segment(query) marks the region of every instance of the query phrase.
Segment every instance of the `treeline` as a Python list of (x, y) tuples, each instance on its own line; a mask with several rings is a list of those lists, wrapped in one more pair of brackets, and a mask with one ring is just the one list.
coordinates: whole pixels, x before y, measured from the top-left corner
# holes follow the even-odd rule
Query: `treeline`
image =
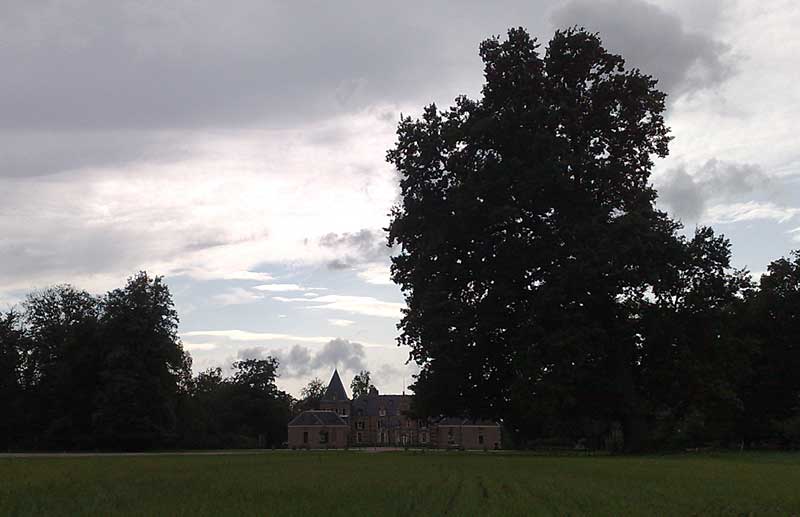
[(20, 310), (0, 314), (0, 450), (145, 450), (175, 448), (277, 447), (286, 440), (286, 423), (296, 402), (275, 386), (278, 363), (274, 358), (234, 362), (231, 377), (224, 377), (218, 368), (192, 376), (190, 355), (184, 351), (178, 336), (178, 317), (168, 288), (160, 278), (141, 273), (129, 279), (126, 286), (99, 297), (69, 286), (52, 287), (29, 295)]

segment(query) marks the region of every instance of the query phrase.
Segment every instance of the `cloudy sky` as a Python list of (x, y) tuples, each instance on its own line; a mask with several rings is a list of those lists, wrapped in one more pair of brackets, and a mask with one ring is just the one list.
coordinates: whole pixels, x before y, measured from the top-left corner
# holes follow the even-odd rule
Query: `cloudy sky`
[(457, 94), (477, 95), (482, 79), (477, 43), (512, 26), (523, 26), (546, 43), (555, 28), (577, 24), (600, 32), (607, 46), (655, 77), (670, 95), (668, 118), (674, 137), (669, 158), (658, 162), (653, 180), (660, 193), (659, 204), (688, 227), (708, 223), (733, 240), (734, 263), (759, 274), (768, 262), (800, 246), (800, 144), (795, 128), (800, 118), (800, 5), (794, 0), (677, 0), (648, 3), (638, 0), (603, 0), (488, 2), (309, 2), (156, 0), (4, 0), (0, 6), (0, 307), (6, 310), (33, 289), (65, 281), (101, 294), (140, 269), (166, 276), (180, 313), (182, 338), (198, 369), (228, 365), (237, 358), (276, 355), (282, 360), (280, 386), (294, 393), (314, 375), (326, 379), (337, 364), (347, 384), (354, 370), (368, 367), (381, 391), (398, 392), (413, 372), (405, 350), (393, 344), (403, 296), (389, 281), (384, 233), (388, 212), (397, 195), (396, 176), (384, 161), (400, 113), (416, 115), (427, 102), (448, 106)]

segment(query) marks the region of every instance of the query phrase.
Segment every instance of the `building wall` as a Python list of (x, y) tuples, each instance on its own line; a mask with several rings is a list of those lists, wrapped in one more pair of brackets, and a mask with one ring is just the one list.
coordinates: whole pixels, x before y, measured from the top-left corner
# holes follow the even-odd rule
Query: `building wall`
[(461, 427), (461, 446), (467, 449), (493, 449), (501, 447), (501, 439), (499, 426), (485, 426), (465, 425)]
[[(290, 448), (344, 448), (348, 446), (348, 440), (349, 428), (346, 426), (301, 426), (288, 426), (288, 444)], [(323, 442), (321, 432), (326, 432), (328, 437), (327, 442)]]
[(351, 446), (401, 446), (405, 445), (410, 446), (430, 445), (432, 440), (431, 436), (433, 431), (425, 421), (421, 427), (420, 421), (403, 416), (391, 418), (387, 416), (362, 416), (352, 415), (351, 420)]
[(491, 425), (482, 426), (478, 425), (439, 425), (435, 430), (436, 442), (433, 446), (439, 448), (454, 448), (456, 447), (468, 449), (490, 449), (501, 448), (501, 435), (499, 426)]
[(325, 400), (320, 401), (320, 410), (325, 410), (332, 411), (343, 417), (348, 417), (350, 414), (351, 405), (349, 400), (333, 401)]

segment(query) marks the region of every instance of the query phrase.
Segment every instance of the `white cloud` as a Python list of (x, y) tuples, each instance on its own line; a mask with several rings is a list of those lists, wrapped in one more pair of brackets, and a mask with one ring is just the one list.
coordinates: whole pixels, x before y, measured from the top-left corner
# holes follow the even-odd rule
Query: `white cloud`
[[(304, 287), (297, 284), (264, 284), (255, 286), (252, 288), (260, 291), (273, 292), (282, 292), (305, 291), (320, 291), (327, 290), (327, 288), (317, 287)], [(317, 296), (312, 293), (308, 293), (303, 296)]]
[(800, 208), (782, 207), (771, 202), (765, 203), (761, 203), (754, 201), (749, 202), (715, 205), (706, 210), (703, 222), (713, 224), (715, 223), (720, 224), (733, 223), (756, 220), (772, 220), (781, 223), (790, 220), (800, 213)]
[(325, 343), (336, 338), (329, 336), (304, 336), (288, 334), (261, 332), (254, 332), (235, 329), (229, 330), (204, 330), (192, 331), (181, 333), (181, 337), (218, 337), (233, 341), (249, 342), (266, 341), (281, 341), (311, 343)]
[(392, 285), (393, 283), (390, 276), (390, 267), (388, 264), (380, 263), (370, 263), (363, 266), (358, 272), (358, 276), (368, 283), (382, 285)]
[(258, 270), (262, 264), (323, 265), (337, 258), (340, 250), (320, 245), (320, 238), (331, 232), (359, 232), (365, 220), (384, 226), (397, 189), (390, 167), (382, 158), (394, 137), (393, 122), (380, 119), (379, 112), (368, 110), (312, 126), (278, 130), (186, 131), (182, 138), (183, 154), (160, 161), (136, 162), (38, 177), (0, 178), (0, 191), (5, 193), (0, 218), (0, 232), (6, 244), (0, 248), (0, 290), (7, 291), (67, 282), (95, 291), (102, 291), (119, 286), (133, 272), (143, 268), (154, 274), (180, 275), (199, 280), (223, 279), (268, 282), (273, 276)]
[[(254, 343), (270, 341), (281, 341), (287, 344), (297, 343), (314, 344), (324, 344), (336, 339), (342, 339), (336, 336), (313, 336), (279, 333), (247, 331), (236, 329), (226, 329), (222, 330), (200, 330), (184, 332), (180, 334), (181, 339), (186, 340), (186, 338), (203, 338), (202, 343), (213, 343), (220, 347), (225, 341), (229, 344), (236, 343)], [(377, 349), (396, 348), (393, 344), (379, 343), (359, 340), (360, 344), (365, 347)], [(219, 338), (217, 341), (209, 338)], [(190, 339), (189, 342), (194, 342)]]
[(340, 327), (347, 327), (352, 325), (357, 322), (352, 320), (344, 319), (328, 319), (327, 321), (332, 325)]
[(213, 350), (217, 348), (217, 344), (213, 343), (197, 343), (183, 342), (183, 348), (188, 351), (192, 352), (193, 351), (208, 351)]
[(300, 298), (273, 297), (273, 300), (289, 303), (305, 303), (307, 308), (318, 309), (335, 310), (364, 315), (397, 319), (399, 320), (402, 316), (401, 310), (405, 307), (405, 303), (390, 302), (379, 300), (373, 297), (363, 296), (331, 295), (324, 295), (312, 299)]
[(306, 289), (296, 284), (264, 284), (255, 286), (252, 288), (260, 291), (275, 292), (305, 291)]
[(264, 296), (246, 289), (240, 288), (233, 288), (224, 293), (213, 296), (213, 300), (217, 303), (223, 305), (237, 305), (254, 303), (264, 299)]
[(200, 280), (246, 280), (259, 281), (263, 282), (272, 280), (273, 276), (268, 273), (253, 271), (238, 271), (210, 270), (199, 268), (193, 268), (193, 269), (175, 273), (172, 275), (179, 276), (185, 275)]

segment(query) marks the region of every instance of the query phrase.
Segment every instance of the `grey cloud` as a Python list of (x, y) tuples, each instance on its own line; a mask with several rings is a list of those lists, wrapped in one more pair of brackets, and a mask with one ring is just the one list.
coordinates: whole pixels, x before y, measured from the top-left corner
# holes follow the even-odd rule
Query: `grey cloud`
[(669, 206), (672, 215), (684, 221), (698, 221), (704, 210), (705, 204), (705, 198), (694, 178), (682, 168), (677, 168), (667, 172), (667, 180), (658, 187), (659, 200)]
[(0, 131), (0, 140), (3, 144), (0, 154), (0, 177), (34, 177), (89, 167), (116, 166), (130, 163), (157, 160), (162, 162), (176, 160), (189, 155), (187, 151), (178, 144), (175, 137), (155, 132), (133, 131), (19, 131), (7, 129)]
[(257, 347), (242, 349), (237, 354), (239, 359), (262, 359), (268, 356), (274, 356), (280, 361), (279, 370), (281, 377), (288, 378), (306, 377), (321, 369), (330, 370), (337, 368), (342, 371), (355, 372), (365, 369), (364, 356), (364, 347), (359, 343), (340, 338), (336, 338), (326, 343), (320, 350), (314, 351), (302, 345), (295, 345), (287, 351), (273, 350)]
[(323, 368), (331, 368), (338, 367), (345, 371), (355, 372), (365, 368), (364, 363), (364, 349), (361, 344), (344, 339), (338, 338), (327, 342), (320, 351), (313, 356), (312, 363), (312, 369)]
[(236, 356), (241, 359), (263, 359), (268, 356), (272, 356), (277, 358), (279, 362), (279, 373), (281, 377), (291, 378), (308, 376), (312, 370), (313, 359), (312, 354), (308, 348), (300, 345), (294, 345), (288, 352), (284, 352), (277, 350), (269, 350), (260, 347), (256, 347), (241, 349)]
[[(149, 131), (181, 132), (253, 127), (284, 128), (364, 109), (376, 109), (376, 117), (395, 121), (398, 114), (379, 105), (446, 101), (479, 85), (480, 71), (476, 50), (480, 40), (523, 22), (536, 34), (545, 29), (538, 14), (549, 0), (512, 2), (503, 9), (481, 2), (458, 3), (456, 18), (451, 5), (418, 1), (402, 4), (356, 2), (314, 3), (244, 0), (230, 5), (211, 1), (155, 3), (132, 0), (86, 0), (76, 4), (11, 0), (0, 3), (0, 67), (0, 136), (4, 143), (0, 156), (0, 176), (27, 176), (155, 158), (162, 161), (181, 149)], [(333, 144), (341, 135), (321, 132), (314, 136)]]
[(757, 194), (771, 196), (772, 181), (759, 166), (752, 164), (743, 164), (712, 159), (704, 164), (690, 175), (685, 167), (677, 167), (668, 171), (656, 186), (659, 194), (659, 201), (667, 205), (674, 216), (685, 221), (698, 222), (710, 201), (734, 201)]
[(552, 12), (552, 22), (561, 28), (576, 25), (599, 32), (605, 45), (611, 50), (622, 54), (627, 64), (637, 67), (659, 80), (659, 87), (676, 98), (678, 96), (717, 86), (731, 76), (734, 71), (729, 58), (729, 46), (703, 33), (687, 30), (678, 16), (655, 5), (639, 0), (575, 0)]
[(347, 261), (340, 259), (335, 259), (328, 262), (327, 265), (328, 268), (334, 270), (344, 270), (351, 269), (352, 265), (349, 261)]
[(266, 119), (278, 125), (303, 117), (340, 112), (387, 99), (417, 101), (419, 85), (432, 76), (441, 92), (454, 95), (448, 80), (462, 76), (459, 66), (467, 56), (474, 56), (480, 39), (523, 20), (534, 24), (541, 4), (523, 1), (502, 10), (486, 3), (458, 4), (459, 17), (452, 16), (453, 6), (416, 2), (409, 5), (358, 2), (312, 3), (247, 0), (230, 4), (209, 1), (170, 3), (89, 0), (76, 4), (17, 1), (5, 2), (0, 24), (4, 42), (0, 50), (4, 73), (0, 79), (0, 125), (7, 128), (51, 129), (58, 128), (170, 128), (239, 125)]
[(320, 246), (336, 250), (341, 255), (328, 263), (328, 267), (335, 270), (348, 269), (356, 265), (371, 262), (384, 260), (390, 255), (392, 250), (386, 244), (386, 237), (382, 231), (363, 229), (353, 233), (329, 233), (322, 236), (319, 241)]

